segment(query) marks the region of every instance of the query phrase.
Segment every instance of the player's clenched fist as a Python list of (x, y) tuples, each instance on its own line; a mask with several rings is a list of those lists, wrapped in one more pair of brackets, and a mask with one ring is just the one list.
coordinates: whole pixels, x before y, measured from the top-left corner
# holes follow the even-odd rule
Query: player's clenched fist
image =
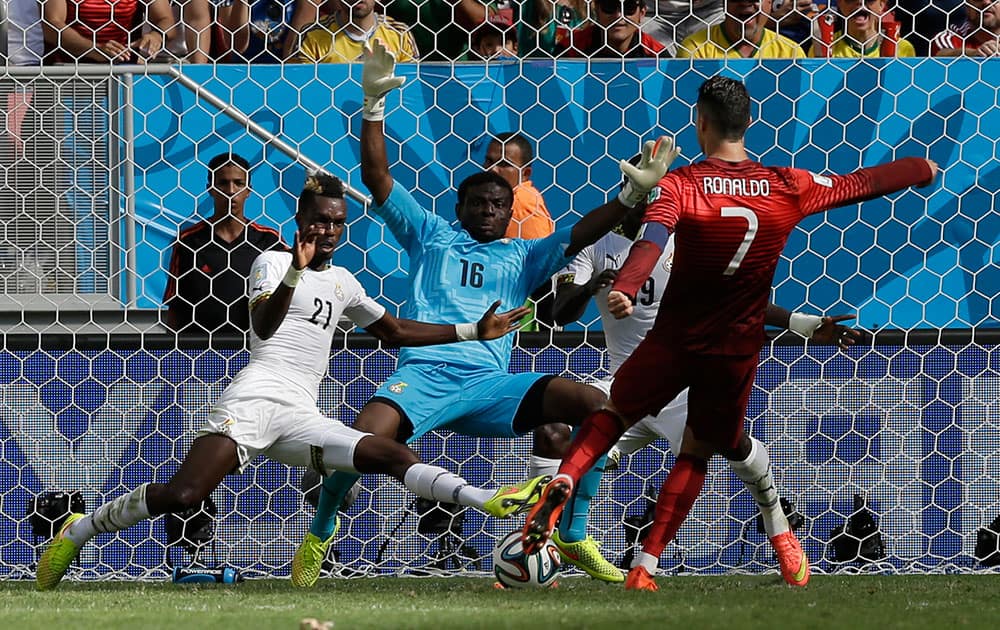
[(624, 293), (620, 291), (612, 290), (608, 296), (608, 308), (610, 313), (617, 319), (622, 319), (631, 315), (634, 309), (633, 301)]

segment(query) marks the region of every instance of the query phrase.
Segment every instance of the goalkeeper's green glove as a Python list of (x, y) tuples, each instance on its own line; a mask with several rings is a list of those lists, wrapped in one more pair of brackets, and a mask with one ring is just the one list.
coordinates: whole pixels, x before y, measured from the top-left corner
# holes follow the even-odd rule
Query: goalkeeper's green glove
[(381, 41), (376, 39), (372, 46), (365, 45), (365, 56), (362, 72), (362, 86), (364, 95), (363, 118), (370, 121), (380, 121), (384, 120), (385, 97), (390, 91), (399, 87), (404, 83), (405, 78), (394, 76), (395, 57), (385, 46)]
[(675, 146), (673, 137), (661, 136), (657, 141), (648, 141), (644, 144), (640, 161), (638, 165), (634, 165), (625, 160), (621, 160), (620, 168), (626, 179), (626, 183), (618, 197), (619, 201), (627, 207), (631, 208), (642, 202), (667, 172), (672, 162), (680, 153), (680, 148)]

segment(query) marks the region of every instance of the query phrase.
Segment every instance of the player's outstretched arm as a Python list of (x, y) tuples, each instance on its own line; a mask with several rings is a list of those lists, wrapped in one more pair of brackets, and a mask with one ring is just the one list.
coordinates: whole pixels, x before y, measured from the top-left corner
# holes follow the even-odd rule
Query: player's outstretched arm
[(363, 117), (361, 136), (361, 165), (362, 181), (370, 191), (376, 203), (380, 205), (384, 203), (392, 190), (393, 180), (389, 172), (384, 133), (384, 124), (385, 96), (391, 91), (401, 86), (406, 78), (394, 76), (395, 58), (380, 40), (375, 39), (372, 46), (366, 45), (362, 74), (362, 86), (364, 94)]
[(782, 328), (792, 331), (803, 337), (818, 343), (836, 345), (842, 350), (846, 350), (868, 336), (867, 332), (842, 325), (840, 322), (854, 319), (856, 315), (821, 316), (798, 312), (792, 312), (775, 304), (769, 304), (765, 314), (765, 324)]
[(822, 317), (822, 323), (812, 334), (811, 340), (818, 343), (836, 345), (842, 350), (847, 350), (852, 346), (871, 337), (867, 331), (857, 329), (842, 325), (838, 322), (854, 319), (856, 315), (848, 315), (826, 316)]
[(287, 314), (295, 287), (315, 253), (316, 240), (324, 228), (316, 228), (309, 226), (303, 235), (297, 229), (292, 248), (292, 262), (282, 281), (270, 296), (253, 303), (251, 309), (251, 324), (256, 335), (263, 340), (270, 338), (277, 331)]
[(924, 187), (931, 185), (935, 181), (939, 168), (933, 160), (909, 157), (871, 167), (863, 168), (846, 175), (821, 176), (805, 171), (798, 171), (800, 180), (800, 192), (799, 207), (804, 214), (809, 214), (869, 200), (899, 191), (911, 186)]
[(577, 320), (582, 316), (591, 297), (602, 289), (610, 286), (617, 275), (617, 269), (606, 269), (592, 277), (587, 283), (580, 285), (576, 284), (571, 281), (560, 282), (557, 287), (552, 312), (555, 323), (559, 325), (566, 325)]
[(489, 340), (498, 338), (515, 331), (520, 327), (520, 322), (531, 310), (523, 306), (501, 313), (496, 313), (501, 301), (495, 301), (478, 322), (452, 325), (448, 324), (435, 324), (414, 320), (397, 318), (388, 313), (365, 329), (385, 344), (396, 346), (421, 346), (475, 340)]
[(664, 136), (655, 141), (648, 141), (644, 144), (641, 159), (638, 165), (633, 165), (624, 159), (620, 163), (620, 168), (627, 179), (625, 187), (615, 199), (589, 212), (575, 224), (571, 234), (571, 241), (566, 251), (566, 256), (574, 256), (608, 232), (621, 222), (626, 212), (644, 200), (652, 188), (663, 178), (672, 162), (680, 154), (680, 148), (676, 147), (672, 138)]

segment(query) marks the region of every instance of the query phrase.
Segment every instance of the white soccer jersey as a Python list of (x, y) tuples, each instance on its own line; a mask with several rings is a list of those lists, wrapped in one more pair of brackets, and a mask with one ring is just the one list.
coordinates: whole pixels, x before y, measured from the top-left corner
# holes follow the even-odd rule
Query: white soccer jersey
[[(643, 339), (655, 320), (661, 298), (669, 277), (674, 248), (674, 239), (671, 235), (651, 275), (640, 289), (632, 316), (622, 319), (616, 319), (608, 312), (606, 296), (610, 289), (601, 290), (595, 297), (602, 318), (611, 373), (615, 372)], [(582, 250), (577, 256), (558, 276), (558, 285), (567, 282), (583, 286), (595, 275), (607, 269), (619, 269), (627, 257), (633, 241), (612, 231), (598, 241)]]
[[(276, 374), (305, 390), (314, 404), (318, 396), (319, 383), (328, 370), (332, 339), (341, 316), (345, 315), (358, 326), (364, 328), (381, 318), (386, 310), (367, 295), (360, 284), (349, 271), (341, 267), (331, 266), (321, 271), (306, 269), (294, 291), (290, 306), (284, 320), (271, 338), (262, 341), (251, 328), (249, 363), (236, 378), (242, 383), (252, 381), (254, 372), (261, 370), (268, 372), (269, 378)], [(250, 305), (273, 292), (281, 282), (292, 260), (292, 254), (287, 252), (269, 251), (258, 256), (250, 269)]]

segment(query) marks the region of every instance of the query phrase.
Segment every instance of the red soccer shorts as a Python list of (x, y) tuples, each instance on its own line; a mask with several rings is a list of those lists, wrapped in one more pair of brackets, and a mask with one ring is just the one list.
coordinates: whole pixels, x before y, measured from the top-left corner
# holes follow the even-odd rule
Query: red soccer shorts
[(615, 375), (610, 398), (616, 409), (633, 424), (648, 415), (655, 415), (684, 389), (689, 388), (687, 425), (698, 440), (714, 445), (717, 450), (736, 447), (742, 437), (747, 406), (753, 386), (759, 358), (757, 354), (749, 356), (720, 356), (691, 353), (647, 336), (624, 363)]

